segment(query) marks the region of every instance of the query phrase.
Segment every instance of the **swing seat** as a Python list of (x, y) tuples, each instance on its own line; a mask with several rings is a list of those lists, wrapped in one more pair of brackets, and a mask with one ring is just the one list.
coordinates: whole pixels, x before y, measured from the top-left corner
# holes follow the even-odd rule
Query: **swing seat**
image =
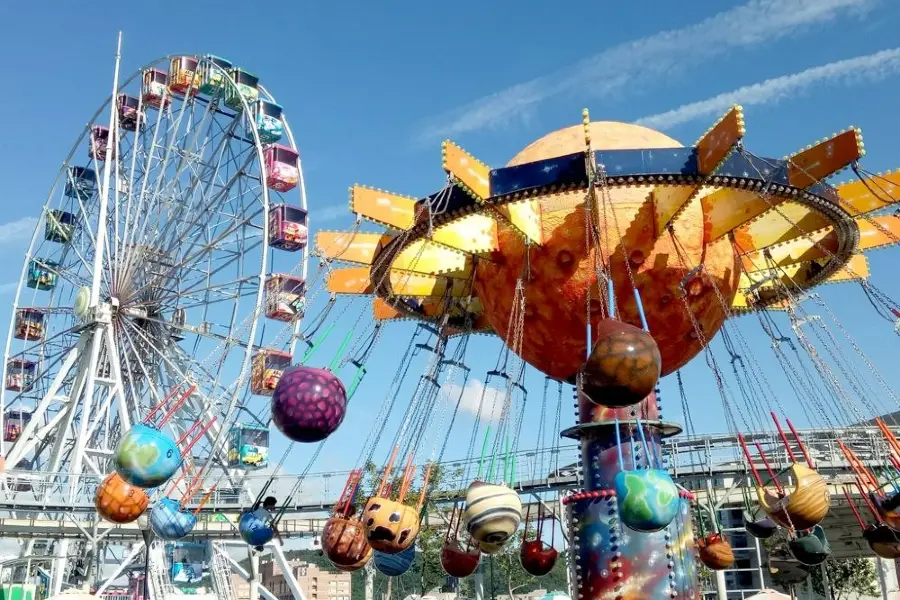
[(419, 514), (415, 508), (387, 498), (375, 496), (369, 499), (365, 506), (363, 514), (363, 523), (366, 533), (366, 538), (370, 546), (376, 551), (392, 554), (396, 554), (405, 550), (414, 544), (420, 528)]
[(448, 540), (442, 547), (440, 560), (443, 570), (450, 576), (460, 578), (471, 576), (477, 569), (480, 561), (481, 552), (479, 548), (469, 549), (461, 548), (458, 543), (452, 540)]
[(111, 522), (122, 524), (133, 522), (145, 511), (149, 503), (149, 498), (146, 492), (141, 488), (128, 483), (117, 472), (113, 472), (104, 479), (97, 489), (95, 495), (95, 506), (100, 516)]
[(762, 539), (769, 539), (778, 531), (778, 524), (770, 518), (764, 518), (757, 520), (753, 520), (751, 516), (745, 511), (743, 514), (743, 524), (746, 531), (755, 538)]
[(538, 539), (521, 543), (520, 551), (520, 561), (524, 570), (532, 576), (539, 577), (546, 575), (552, 570), (556, 563), (558, 556), (557, 550), (542, 540)]
[(730, 568), (734, 562), (734, 553), (730, 543), (719, 534), (711, 534), (697, 541), (699, 556), (704, 565), (713, 570), (724, 570)]
[(283, 370), (272, 395), (272, 420), (278, 429), (287, 437), (293, 441), (303, 443), (312, 443), (322, 441), (338, 429), (345, 417), (347, 405), (347, 395), (343, 384), (338, 377), (326, 369), (320, 369), (301, 366), (295, 366)]
[(757, 487), (757, 494), (760, 506), (773, 521), (785, 528), (799, 531), (812, 528), (822, 521), (830, 510), (830, 496), (827, 484), (823, 477), (814, 470), (804, 465), (793, 463), (789, 469), (796, 483), (793, 491), (782, 497), (765, 488)]
[(357, 520), (338, 517), (332, 517), (327, 520), (322, 532), (322, 550), (330, 562), (338, 569), (344, 572), (353, 572), (365, 566), (372, 557), (373, 551), (367, 541), (364, 527)]
[(480, 550), (483, 554), (490, 555), (495, 554), (499, 552), (503, 549), (505, 542), (496, 544), (488, 542), (479, 542), (479, 546)]
[(831, 550), (830, 545), (821, 526), (816, 525), (810, 534), (791, 540), (788, 544), (789, 552), (800, 562), (807, 565), (812, 566), (818, 565), (825, 561), (831, 554)]
[(653, 393), (661, 373), (661, 357), (658, 346), (652, 336), (642, 329), (616, 319), (608, 318), (599, 322), (596, 328), (596, 341), (587, 360), (581, 370), (581, 392), (594, 403), (609, 407), (618, 408), (634, 405)]
[(246, 512), (240, 518), (238, 525), (239, 532), (242, 538), (249, 546), (256, 547), (260, 547), (264, 546), (274, 538), (274, 530), (271, 524), (261, 519), (253, 512)]
[(863, 536), (870, 548), (877, 556), (887, 559), (895, 559), (900, 558), (900, 541), (897, 536), (896, 532), (886, 525), (882, 524), (874, 524), (867, 527), (863, 532)]
[(894, 503), (894, 499), (900, 496), (900, 492), (891, 496), (886, 498), (882, 496), (878, 496), (874, 493), (870, 493), (870, 499), (875, 506), (882, 521), (890, 528), (896, 531), (900, 531), (900, 513), (891, 508)]
[(518, 493), (505, 485), (497, 485), (476, 481), (471, 484), (467, 491), (463, 520), (470, 536), (479, 542), (485, 542), (492, 545), (503, 545), (518, 529), (522, 516), (522, 505)]
[(373, 561), (376, 569), (387, 577), (396, 577), (402, 575), (408, 571), (412, 565), (414, 561), (416, 553), (415, 545), (411, 545), (405, 550), (401, 552), (393, 554), (389, 554), (375, 550), (373, 557)]
[(182, 465), (182, 455), (175, 441), (167, 435), (152, 427), (142, 424), (137, 424), (132, 427), (120, 441), (115, 454), (116, 470), (127, 483), (146, 489), (158, 487), (170, 479)]
[(669, 474), (662, 469), (642, 469), (644, 470), (621, 471), (615, 477), (615, 487), (619, 516), (624, 524), (635, 531), (644, 532), (654, 532), (664, 529), (676, 518), (680, 508), (680, 499), (677, 487)]
[(186, 537), (196, 525), (198, 519), (190, 512), (182, 511), (178, 502), (168, 498), (161, 498), (151, 510), (149, 519), (152, 531), (160, 538), (169, 541), (175, 541)]

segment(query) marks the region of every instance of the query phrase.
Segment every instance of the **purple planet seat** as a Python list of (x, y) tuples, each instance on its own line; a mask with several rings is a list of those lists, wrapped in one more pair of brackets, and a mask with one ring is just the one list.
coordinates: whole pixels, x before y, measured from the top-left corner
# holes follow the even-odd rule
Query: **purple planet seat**
[(272, 396), (272, 419), (276, 426), (285, 436), (294, 441), (305, 443), (317, 442), (325, 439), (339, 427), (345, 417), (347, 401), (345, 388), (340, 379), (328, 370), (301, 366), (295, 366), (285, 370), (278, 382)]

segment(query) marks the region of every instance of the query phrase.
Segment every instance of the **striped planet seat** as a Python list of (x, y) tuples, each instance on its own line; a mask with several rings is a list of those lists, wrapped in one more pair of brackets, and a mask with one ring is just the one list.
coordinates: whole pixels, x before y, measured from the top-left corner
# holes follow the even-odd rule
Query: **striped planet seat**
[(517, 531), (522, 517), (522, 506), (520, 498), (515, 491), (504, 485), (489, 484), (484, 482), (476, 481), (470, 485), (467, 492), (465, 509), (463, 518), (470, 535), (479, 542), (501, 545)]

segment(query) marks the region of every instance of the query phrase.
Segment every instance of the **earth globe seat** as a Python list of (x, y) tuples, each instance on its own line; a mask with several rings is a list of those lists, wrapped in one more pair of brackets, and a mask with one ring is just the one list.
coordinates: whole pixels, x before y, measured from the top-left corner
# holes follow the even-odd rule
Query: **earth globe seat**
[(522, 542), (520, 549), (520, 561), (523, 568), (526, 572), (533, 576), (540, 577), (548, 574), (555, 566), (558, 556), (557, 550), (542, 540), (538, 539)]
[(451, 577), (463, 578), (472, 575), (477, 569), (480, 561), (481, 551), (476, 545), (474, 548), (462, 548), (456, 540), (447, 540), (442, 547), (440, 559), (443, 570)]
[(274, 390), (271, 401), (272, 419), (277, 428), (287, 437), (295, 442), (310, 443), (322, 441), (334, 432), (342, 423), (346, 413), (347, 401), (346, 391), (341, 380), (328, 370), (301, 366), (294, 366), (284, 370)]
[(508, 486), (475, 481), (469, 487), (466, 495), (463, 521), (470, 536), (478, 542), (503, 545), (518, 529), (522, 516), (522, 506), (520, 496)]
[(735, 557), (733, 549), (729, 542), (718, 533), (713, 533), (697, 541), (699, 558), (707, 568), (714, 570), (724, 570), (730, 568), (734, 562)]
[(177, 444), (172, 438), (153, 427), (142, 424), (136, 424), (124, 436), (117, 447), (115, 457), (117, 471), (125, 481), (142, 488), (155, 488), (169, 480), (181, 466), (183, 458)]
[(415, 544), (398, 553), (390, 554), (378, 551), (374, 551), (373, 556), (374, 565), (377, 570), (386, 576), (391, 577), (396, 577), (402, 575), (408, 571), (413, 563), (416, 555)]
[(138, 519), (148, 507), (149, 497), (143, 489), (124, 480), (118, 472), (113, 472), (106, 477), (98, 487), (95, 494), (95, 506), (100, 516), (111, 522), (121, 524), (130, 523)]
[(326, 522), (321, 535), (323, 553), (335, 567), (345, 572), (352, 572), (366, 565), (372, 557), (373, 551), (366, 538), (366, 531), (362, 524), (354, 518), (331, 517)]
[(270, 522), (262, 519), (254, 512), (246, 512), (239, 519), (238, 527), (241, 537), (249, 546), (256, 547), (264, 546), (272, 540), (275, 532)]
[(619, 515), (623, 523), (631, 529), (641, 532), (653, 532), (662, 530), (670, 524), (678, 514), (680, 499), (678, 489), (668, 472), (661, 469), (642, 469), (619, 472), (615, 478), (615, 488)]
[(661, 368), (661, 358), (658, 346), (650, 334), (642, 329), (615, 319), (608, 318), (599, 322), (593, 334), (596, 340), (589, 356), (581, 370), (581, 390), (592, 402), (611, 407), (624, 407), (636, 404), (653, 393), (659, 380)]
[(161, 498), (151, 510), (149, 519), (151, 528), (156, 535), (162, 539), (170, 541), (176, 541), (187, 536), (197, 524), (197, 518), (190, 512), (181, 510), (179, 502), (168, 498)]
[(420, 529), (420, 522), (418, 512), (415, 508), (387, 498), (376, 496), (369, 499), (364, 508), (362, 521), (366, 532), (366, 539), (373, 550), (389, 554), (395, 554), (403, 551), (413, 545)]
[(809, 534), (798, 537), (796, 539), (789, 541), (788, 546), (790, 553), (800, 562), (806, 565), (813, 566), (821, 564), (831, 556), (831, 549), (823, 528), (819, 525), (816, 525)]
[(769, 539), (776, 533), (779, 527), (777, 523), (771, 519), (766, 517), (761, 519), (753, 519), (752, 516), (745, 511), (743, 514), (743, 524), (745, 529), (749, 534), (758, 539)]

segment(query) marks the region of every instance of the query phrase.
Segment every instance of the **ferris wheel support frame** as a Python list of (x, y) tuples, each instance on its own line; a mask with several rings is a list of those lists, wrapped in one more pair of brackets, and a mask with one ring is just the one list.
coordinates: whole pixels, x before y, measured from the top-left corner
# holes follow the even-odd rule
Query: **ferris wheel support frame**
[[(7, 455), (8, 461), (15, 465), (40, 443), (39, 431), (58, 431), (51, 455), (49, 473), (56, 476), (67, 450), (70, 498), (74, 498), (78, 485), (78, 476), (88, 469), (100, 476), (105, 475), (92, 460), (88, 440), (103, 423), (103, 417), (114, 401), (118, 404), (118, 427), (123, 431), (130, 429), (132, 415), (138, 407), (128, 407), (122, 380), (122, 367), (117, 350), (111, 317), (119, 309), (115, 297), (101, 303), (99, 290), (104, 273), (103, 262), (107, 252), (105, 219), (109, 198), (110, 173), (112, 160), (105, 161), (103, 181), (98, 190), (101, 198), (91, 286), (91, 294), (86, 324), (69, 331), (78, 335), (77, 343), (60, 357), (61, 367), (54, 375), (47, 392), (37, 403), (29, 421)], [(261, 245), (262, 258), (258, 275), (260, 280), (254, 295), (256, 302), (247, 344), (238, 344), (246, 348), (242, 374), (225, 412), (227, 421), (238, 403), (241, 386), (246, 380), (251, 350), (255, 343), (254, 333), (262, 304), (268, 251), (268, 227), (261, 227), (261, 235), (254, 245)], [(55, 595), (62, 590), (70, 544), (68, 539), (56, 539), (55, 543), (56, 557), (52, 561), (52, 591)], [(118, 129), (116, 105), (121, 47), (121, 32), (117, 44), (115, 76), (110, 104), (110, 135), (107, 141), (107, 156), (111, 153)], [(228, 424), (217, 422), (204, 433), (211, 446), (210, 460), (201, 467), (201, 474), (217, 462), (216, 458), (225, 451), (220, 447)], [(217, 195), (227, 193), (233, 182), (254, 159), (261, 167), (264, 163), (258, 134), (254, 129), (252, 137), (253, 150), (249, 152), (245, 163)], [(42, 419), (54, 401), (59, 402), (58, 393), (72, 373), (72, 368), (77, 368), (64, 408), (42, 423)], [(188, 401), (197, 415), (209, 414), (210, 398), (192, 394)], [(268, 192), (261, 178), (259, 193), (263, 207), (254, 215), (265, 214), (268, 209)], [(109, 362), (109, 372), (99, 373), (102, 351)], [(303, 207), (306, 208), (304, 179), (300, 170), (300, 179)], [(224, 459), (220, 464), (231, 481), (234, 475)], [(95, 397), (98, 385), (108, 388), (103, 399)], [(80, 410), (79, 432), (70, 431)], [(292, 147), (296, 146), (285, 119), (285, 124)], [(245, 114), (250, 114), (246, 99), (242, 98)], [(221, 343), (234, 345), (229, 334)], [(305, 276), (307, 264), (304, 255), (303, 266)], [(108, 449), (103, 451), (106, 459), (110, 457)], [(0, 429), (4, 416), (0, 410)], [(233, 321), (231, 326), (245, 326)], [(172, 362), (183, 363), (175, 356)], [(36, 229), (32, 244), (38, 235)]]

